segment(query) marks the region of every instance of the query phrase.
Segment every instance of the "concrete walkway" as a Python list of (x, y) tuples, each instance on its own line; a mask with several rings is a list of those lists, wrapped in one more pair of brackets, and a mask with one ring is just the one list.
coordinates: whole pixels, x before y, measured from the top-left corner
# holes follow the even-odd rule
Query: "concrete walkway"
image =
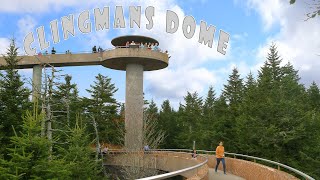
[(227, 173), (227, 175), (224, 174), (223, 171), (220, 171), (218, 170), (217, 174), (213, 168), (209, 168), (209, 180), (244, 180), (243, 178), (230, 174)]

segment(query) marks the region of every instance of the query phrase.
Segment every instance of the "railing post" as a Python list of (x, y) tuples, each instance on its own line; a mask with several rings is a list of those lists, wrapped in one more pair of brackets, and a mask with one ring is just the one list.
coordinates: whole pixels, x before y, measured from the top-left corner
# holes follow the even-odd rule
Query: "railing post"
[(254, 163), (256, 163), (256, 159), (254, 159)]
[(278, 164), (278, 169), (280, 172), (280, 166)]

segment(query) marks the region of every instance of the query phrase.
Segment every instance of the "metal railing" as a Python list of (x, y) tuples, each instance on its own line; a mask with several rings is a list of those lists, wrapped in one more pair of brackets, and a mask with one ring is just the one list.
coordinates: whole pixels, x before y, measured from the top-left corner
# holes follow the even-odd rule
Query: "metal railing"
[[(51, 50), (47, 51), (41, 51), (34, 55), (32, 56), (45, 56), (49, 55), (62, 54), (84, 54), (99, 53), (103, 52), (120, 48), (130, 48), (132, 47), (124, 46), (113, 46), (115, 47), (106, 48), (99, 52), (100, 51), (93, 52), (92, 50), (84, 51), (70, 51), (67, 53), (67, 51), (63, 52), (61, 51), (57, 51), (53, 54), (52, 54)], [(27, 54), (22, 52), (18, 52), (17, 56), (28, 56)], [(151, 50), (154, 51), (163, 53), (167, 53), (166, 52), (159, 49), (160, 50)], [(150, 50), (150, 47), (149, 49), (144, 47), (145, 48), (143, 48), (139, 46), (138, 49), (143, 49)], [(4, 52), (2, 55), (5, 56), (6, 56)]]
[[(158, 175), (153, 176), (139, 179), (137, 180), (157, 180), (164, 179), (180, 175), (187, 172), (200, 168), (206, 164), (207, 164), (208, 160), (208, 157), (201, 155), (197, 155), (204, 158), (205, 160), (199, 164), (190, 167), (175, 171)], [(128, 152), (121, 150), (110, 150), (109, 152), (110, 154), (121, 153), (134, 153), (137, 151)], [(172, 151), (172, 152), (187, 153), (185, 152), (189, 153), (193, 151), (185, 149), (180, 151), (179, 150), (175, 151)], [(149, 151), (150, 152), (165, 151), (170, 152), (170, 150), (165, 150), (161, 149), (157, 150), (158, 149), (154, 149)]]
[[(281, 164), (281, 163), (266, 159), (252, 156), (240, 154), (232, 153), (225, 152), (226, 155), (229, 155), (234, 158), (238, 157), (242, 157), (246, 158), (253, 159), (256, 164), (257, 159), (258, 160), (264, 162), (271, 163), (269, 164), (277, 165), (278, 169), (279, 171), (281, 167), (295, 173), (296, 174), (308, 180), (315, 180), (315, 179), (308, 175), (298, 170), (284, 164)], [(192, 152), (192, 150), (188, 149), (154, 149), (157, 151), (164, 151), (181, 152)], [(208, 154), (214, 154), (215, 152), (215, 151), (197, 150), (197, 153)]]

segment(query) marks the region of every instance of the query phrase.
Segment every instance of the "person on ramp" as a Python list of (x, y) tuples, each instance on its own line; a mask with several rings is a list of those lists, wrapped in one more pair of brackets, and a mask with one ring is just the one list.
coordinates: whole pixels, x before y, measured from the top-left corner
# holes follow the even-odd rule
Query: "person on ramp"
[(226, 168), (225, 161), (224, 156), (225, 158), (224, 152), (224, 148), (223, 143), (221, 140), (218, 147), (217, 145), (216, 151), (216, 155), (217, 163), (215, 168), (215, 172), (217, 172), (218, 167), (220, 163), (221, 160), (223, 165), (224, 174), (226, 174)]

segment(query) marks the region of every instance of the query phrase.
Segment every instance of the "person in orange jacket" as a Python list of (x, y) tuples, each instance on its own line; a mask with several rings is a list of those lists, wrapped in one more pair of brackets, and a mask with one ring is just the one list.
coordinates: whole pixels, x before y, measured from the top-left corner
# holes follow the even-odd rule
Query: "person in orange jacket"
[(225, 161), (224, 156), (225, 158), (224, 152), (224, 148), (223, 143), (221, 140), (219, 143), (219, 146), (217, 146), (216, 151), (216, 155), (217, 163), (215, 168), (215, 172), (217, 172), (218, 167), (220, 163), (221, 160), (223, 165), (224, 174), (226, 174), (226, 170)]

